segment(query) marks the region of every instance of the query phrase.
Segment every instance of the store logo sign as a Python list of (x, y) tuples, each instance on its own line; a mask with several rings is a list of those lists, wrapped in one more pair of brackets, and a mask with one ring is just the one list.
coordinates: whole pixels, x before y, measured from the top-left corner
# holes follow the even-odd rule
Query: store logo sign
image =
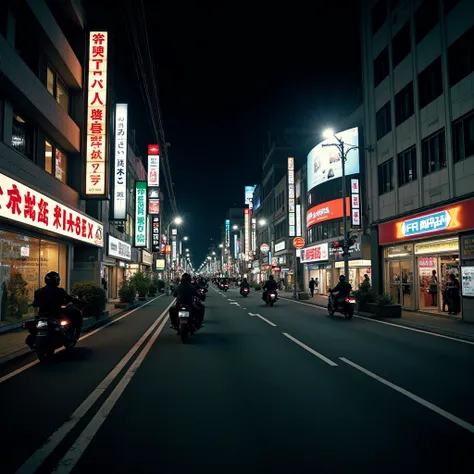
[(328, 247), (328, 243), (324, 243), (318, 245), (306, 248), (301, 250), (301, 254), (300, 255), (302, 263), (317, 261), (321, 261), (328, 260), (328, 254), (329, 256)]
[(111, 257), (121, 258), (127, 260), (131, 260), (131, 245), (116, 238), (110, 235), (108, 237), (108, 255)]
[(409, 237), (456, 228), (460, 226), (458, 216), (460, 208), (458, 206), (450, 209), (439, 211), (434, 213), (400, 222), (397, 223), (397, 238)]

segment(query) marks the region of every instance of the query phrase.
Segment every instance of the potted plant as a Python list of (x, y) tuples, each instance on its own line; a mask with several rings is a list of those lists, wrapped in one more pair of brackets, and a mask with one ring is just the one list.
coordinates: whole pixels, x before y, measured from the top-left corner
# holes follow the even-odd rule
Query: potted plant
[(130, 281), (132, 285), (136, 290), (141, 301), (145, 301), (150, 288), (151, 282), (150, 277), (146, 274), (140, 271), (134, 274), (131, 278)]
[(149, 291), (148, 295), (152, 297), (155, 297), (158, 290), (158, 287), (156, 283), (152, 281), (150, 284)]
[(393, 299), (392, 295), (388, 294), (384, 294), (379, 296), (377, 300), (376, 313), (376, 317), (401, 318), (401, 304), (393, 304)]
[(375, 314), (377, 303), (377, 294), (369, 285), (365, 285), (362, 283), (359, 287), (354, 293), (357, 303), (357, 310), (360, 311)]
[(107, 299), (105, 290), (98, 284), (92, 281), (81, 281), (73, 284), (71, 291), (71, 294), (76, 297), (85, 300), (86, 304), (83, 310), (84, 317), (95, 317), (99, 318), (103, 313), (105, 309)]
[(116, 303), (115, 306), (117, 308), (126, 308), (134, 302), (136, 298), (136, 291), (134, 287), (133, 287), (128, 279), (124, 279), (121, 284), (119, 288), (119, 293), (120, 303)]
[(161, 279), (158, 279), (157, 282), (158, 292), (163, 293), (165, 290), (165, 281)]
[(28, 304), (27, 295), (28, 297), (27, 283), (20, 273), (12, 273), (7, 284), (8, 297), (7, 295), (7, 311), (8, 317), (12, 318), (21, 319), (23, 315), (28, 312)]

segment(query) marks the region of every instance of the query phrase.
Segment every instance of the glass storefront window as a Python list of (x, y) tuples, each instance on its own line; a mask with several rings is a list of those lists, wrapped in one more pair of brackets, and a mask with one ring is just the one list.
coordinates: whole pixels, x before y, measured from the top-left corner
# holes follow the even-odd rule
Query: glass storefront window
[(407, 308), (415, 308), (415, 297), (413, 289), (413, 285), (414, 281), (413, 276), (413, 263), (411, 259), (394, 259), (387, 261), (387, 273), (386, 284), (389, 288), (386, 288), (387, 293), (391, 294), (395, 302)]
[[(45, 140), (45, 170), (49, 173), (53, 175), (59, 180), (67, 185), (67, 156), (59, 149), (51, 144), (49, 141)], [(54, 154), (54, 160), (52, 159)]]
[(26, 318), (34, 316), (34, 310), (29, 305), (33, 300), (35, 290), (43, 286), (44, 276), (48, 271), (58, 271), (62, 276), (61, 287), (67, 287), (67, 246), (65, 245), (0, 230), (0, 324), (12, 324)]

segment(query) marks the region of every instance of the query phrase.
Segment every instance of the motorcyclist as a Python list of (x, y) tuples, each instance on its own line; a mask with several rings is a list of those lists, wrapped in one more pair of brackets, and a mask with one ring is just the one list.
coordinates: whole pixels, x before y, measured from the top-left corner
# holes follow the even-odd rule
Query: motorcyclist
[(333, 298), (333, 309), (336, 310), (339, 303), (345, 300), (350, 294), (352, 287), (346, 280), (345, 275), (340, 275), (338, 283), (334, 289), (330, 289), (329, 291), (332, 295), (332, 293), (338, 292), (337, 296)]
[(246, 288), (250, 289), (250, 285), (245, 277), (242, 282), (240, 284), (240, 294), (242, 294), (244, 288)]
[(47, 316), (53, 319), (60, 319), (61, 316), (70, 320), (71, 324), (70, 328), (75, 338), (79, 337), (82, 324), (82, 314), (78, 309), (72, 308), (61, 308), (66, 303), (73, 303), (81, 307), (85, 305), (85, 302), (68, 294), (64, 288), (59, 288), (61, 278), (59, 273), (54, 271), (49, 271), (44, 278), (45, 286), (35, 291), (32, 306), (39, 308), (38, 316)]
[(203, 326), (204, 313), (205, 307), (200, 301), (201, 297), (196, 288), (192, 283), (191, 275), (187, 273), (183, 273), (179, 286), (175, 290), (173, 296), (177, 297), (176, 306), (170, 309), (171, 327), (175, 329), (178, 327), (178, 305), (182, 304), (190, 307), (192, 311), (194, 311), (199, 327)]
[(273, 275), (270, 275), (268, 281), (264, 284), (263, 289), (264, 291), (262, 297), (266, 303), (268, 292), (274, 291), (276, 295), (277, 293), (278, 285), (274, 279)]

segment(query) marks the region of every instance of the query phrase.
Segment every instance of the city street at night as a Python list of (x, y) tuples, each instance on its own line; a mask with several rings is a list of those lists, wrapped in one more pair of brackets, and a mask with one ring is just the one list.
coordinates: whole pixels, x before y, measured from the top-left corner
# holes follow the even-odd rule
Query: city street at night
[(0, 380), (0, 420), (11, 429), (0, 432), (2, 473), (65, 472), (164, 473), (204, 472), (249, 473), (272, 472), (431, 472), (472, 473), (471, 460), (474, 444), (474, 344), (355, 317), (351, 321), (338, 316), (329, 317), (324, 309), (281, 298), (273, 307), (265, 306), (258, 291), (244, 299), (234, 287), (223, 293), (212, 287), (206, 302), (205, 326), (184, 345), (167, 321), (167, 309), (173, 298), (162, 296), (107, 327), (85, 336), (70, 355), (60, 351), (49, 365), (33, 364), (28, 360), (4, 367)]

